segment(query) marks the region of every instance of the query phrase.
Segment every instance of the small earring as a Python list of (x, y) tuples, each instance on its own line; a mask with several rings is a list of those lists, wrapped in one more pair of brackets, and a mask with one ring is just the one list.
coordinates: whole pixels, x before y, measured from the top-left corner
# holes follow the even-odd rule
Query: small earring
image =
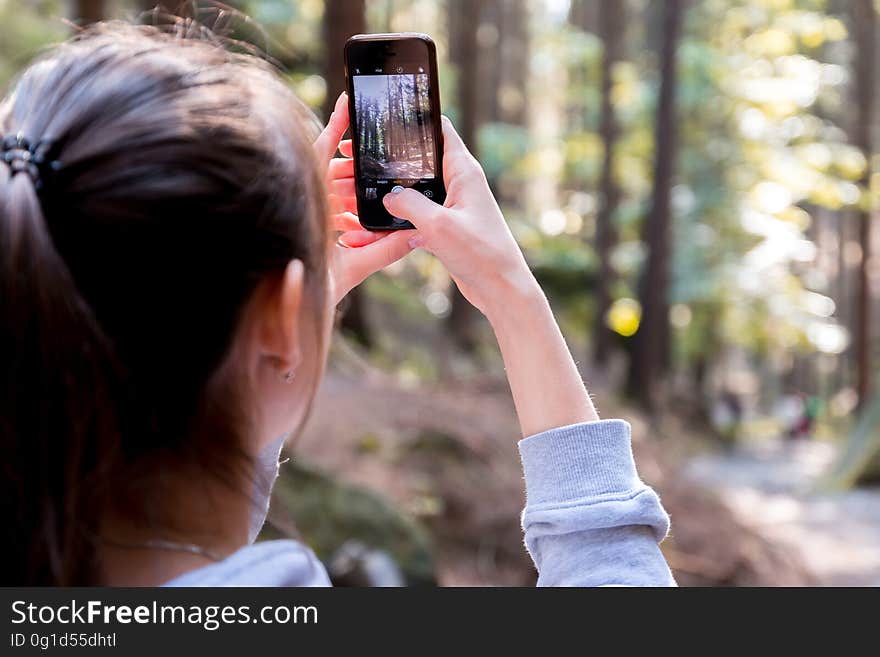
[(295, 378), (296, 374), (295, 370), (291, 369), (280, 373), (280, 380), (286, 384), (290, 384)]

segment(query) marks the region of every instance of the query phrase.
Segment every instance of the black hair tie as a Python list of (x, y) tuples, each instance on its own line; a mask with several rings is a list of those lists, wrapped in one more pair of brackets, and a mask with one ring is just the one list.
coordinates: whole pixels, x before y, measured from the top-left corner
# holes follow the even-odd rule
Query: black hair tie
[(20, 173), (26, 173), (31, 179), (37, 192), (41, 189), (49, 175), (60, 169), (60, 162), (49, 157), (53, 144), (52, 140), (31, 141), (20, 132), (19, 133), (7, 135), (0, 144), (0, 158), (10, 167), (12, 177)]

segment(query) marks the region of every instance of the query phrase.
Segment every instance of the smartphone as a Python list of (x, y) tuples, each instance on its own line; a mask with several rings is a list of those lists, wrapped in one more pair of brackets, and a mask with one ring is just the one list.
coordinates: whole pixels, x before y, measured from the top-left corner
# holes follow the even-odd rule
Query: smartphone
[(411, 222), (393, 217), (385, 208), (381, 199), (387, 194), (413, 188), (441, 205), (445, 201), (446, 191), (442, 178), (442, 134), (435, 44), (428, 35), (412, 33), (355, 35), (345, 45), (345, 68), (350, 114), (358, 214), (361, 225), (368, 230), (391, 230), (413, 228)]

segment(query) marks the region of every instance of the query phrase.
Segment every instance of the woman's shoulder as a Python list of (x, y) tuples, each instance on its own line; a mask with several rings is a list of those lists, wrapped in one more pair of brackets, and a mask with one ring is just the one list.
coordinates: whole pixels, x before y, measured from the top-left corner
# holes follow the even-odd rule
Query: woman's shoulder
[(223, 560), (189, 572), (166, 582), (163, 586), (182, 587), (264, 586), (270, 587), (289, 586), (331, 586), (330, 580), (323, 565), (309, 548), (294, 540), (261, 541), (244, 547)]

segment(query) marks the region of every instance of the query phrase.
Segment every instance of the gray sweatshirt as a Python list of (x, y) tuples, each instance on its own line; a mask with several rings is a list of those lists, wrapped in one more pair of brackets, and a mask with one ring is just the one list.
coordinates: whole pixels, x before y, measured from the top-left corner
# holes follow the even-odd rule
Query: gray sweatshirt
[[(524, 439), (518, 443), (525, 477), (526, 505), (521, 517), (526, 547), (538, 569), (538, 586), (675, 586), (675, 582), (658, 545), (669, 531), (669, 519), (656, 493), (639, 479), (632, 455), (629, 424), (620, 420), (605, 420), (556, 428)], [(222, 561), (189, 572), (166, 583), (166, 586), (330, 586), (326, 570), (310, 549), (295, 541), (282, 540), (250, 544)], [(269, 473), (260, 483), (265, 501), (253, 529), (262, 525), (268, 505), (268, 494), (277, 471), (280, 442), (268, 452)]]

